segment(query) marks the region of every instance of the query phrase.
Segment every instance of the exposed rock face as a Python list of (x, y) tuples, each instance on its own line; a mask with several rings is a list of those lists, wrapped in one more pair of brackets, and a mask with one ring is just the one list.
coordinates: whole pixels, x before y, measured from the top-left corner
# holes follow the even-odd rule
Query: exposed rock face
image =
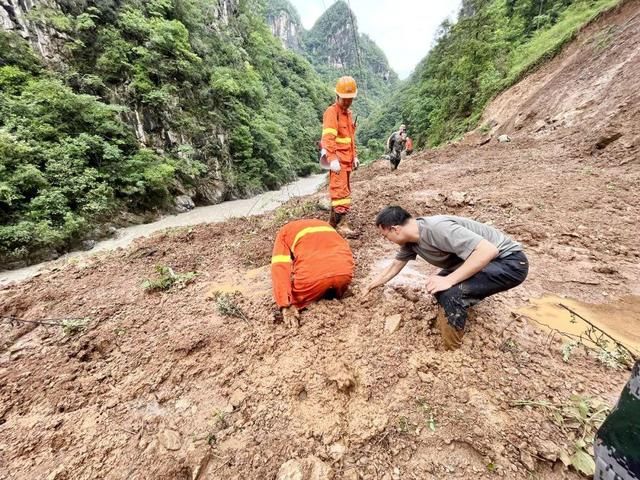
[[(354, 71), (362, 66), (364, 70), (378, 78), (378, 82), (390, 85), (396, 81), (397, 75), (392, 71), (382, 50), (367, 35), (359, 33), (356, 16), (344, 1), (337, 1), (326, 10), (309, 31), (305, 31), (294, 7), (287, 0), (268, 0), (266, 19), (274, 35), (281, 39), (285, 48), (305, 53), (314, 65), (324, 67), (328, 66), (339, 72), (346, 70)], [(335, 72), (329, 74), (329, 78), (334, 82)]]
[(0, 24), (5, 31), (14, 31), (30, 42), (35, 50), (47, 61), (58, 61), (59, 57), (56, 51), (58, 46), (54, 43), (56, 38), (62, 38), (62, 35), (54, 30), (43, 26), (28, 17), (28, 13), (35, 7), (45, 8), (53, 10), (59, 10), (60, 8), (56, 2), (49, 0), (0, 0)]
[[(15, 32), (28, 41), (45, 62), (54, 67), (64, 67), (63, 43), (67, 40), (66, 35), (37, 20), (32, 11), (36, 9), (65, 13), (64, 4), (51, 0), (0, 0), (0, 27), (6, 31)], [(126, 105), (129, 109), (120, 113), (121, 119), (131, 126), (140, 145), (159, 151), (167, 151), (181, 145), (194, 148), (193, 141), (187, 132), (179, 132), (172, 129), (172, 119), (163, 113), (143, 105), (128, 104), (125, 92), (127, 86), (123, 85), (113, 89), (106, 101), (113, 104)], [(223, 158), (228, 155), (228, 148), (225, 144), (226, 132), (223, 128), (213, 125), (211, 135), (218, 140), (220, 157), (205, 159), (209, 170), (209, 175), (198, 183), (196, 198), (201, 203), (217, 203), (224, 200), (228, 194), (228, 190), (221, 177), (221, 170), (224, 162)], [(221, 30), (227, 27), (231, 18), (237, 13), (239, 0), (219, 0), (211, 5), (211, 16), (213, 20), (209, 26), (213, 30)]]
[(271, 29), (273, 35), (281, 40), (284, 47), (288, 49), (300, 52), (303, 50), (303, 41), (302, 43), (303, 28), (299, 19), (286, 10), (282, 9), (268, 13), (267, 17), (267, 21)]

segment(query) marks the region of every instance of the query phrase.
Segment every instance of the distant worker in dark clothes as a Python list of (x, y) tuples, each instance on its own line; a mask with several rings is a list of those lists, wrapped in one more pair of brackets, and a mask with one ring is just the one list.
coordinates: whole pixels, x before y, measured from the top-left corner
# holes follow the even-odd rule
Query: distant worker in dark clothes
[(387, 141), (386, 147), (388, 152), (389, 152), (388, 157), (391, 163), (393, 170), (397, 169), (401, 160), (402, 154), (406, 147), (407, 136), (406, 127), (404, 124), (400, 126), (399, 130), (391, 134)]
[(633, 369), (631, 378), (624, 388), (616, 405), (597, 432), (594, 449), (596, 468), (594, 480), (640, 480), (640, 360), (637, 360)]
[(347, 241), (341, 236), (327, 222), (313, 219), (293, 221), (282, 227), (278, 233), (274, 244), (271, 263), (273, 294), (276, 303), (282, 312), (286, 326), (299, 326), (299, 310), (322, 298), (341, 298), (347, 290), (353, 277), (354, 265), (352, 253)]
[(397, 206), (385, 207), (377, 216), (376, 225), (380, 233), (388, 240), (401, 246), (392, 264), (376, 278), (363, 292), (367, 296), (371, 290), (388, 282), (398, 274), (410, 260), (415, 260), (418, 255), (431, 264), (441, 268), (438, 273), (429, 277), (426, 283), (426, 290), (435, 296), (439, 304), (437, 324), (447, 349), (458, 348), (461, 344), (469, 308), (488, 296), (514, 288), (525, 280), (529, 266), (521, 245), (493, 227), (462, 217), (443, 215), (413, 218), (406, 210)]

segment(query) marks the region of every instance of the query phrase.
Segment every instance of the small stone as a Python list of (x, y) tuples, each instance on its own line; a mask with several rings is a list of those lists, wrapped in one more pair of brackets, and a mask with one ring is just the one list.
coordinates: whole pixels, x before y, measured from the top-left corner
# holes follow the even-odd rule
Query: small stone
[(175, 203), (175, 208), (178, 213), (182, 213), (186, 212), (195, 208), (195, 204), (190, 196), (186, 195), (181, 195), (176, 197), (174, 201)]
[(398, 330), (399, 327), (401, 322), (402, 318), (401, 314), (396, 314), (391, 316), (390, 316), (385, 319), (385, 324), (384, 328), (385, 332), (389, 333), (393, 333)]
[(246, 395), (241, 390), (237, 389), (232, 394), (229, 399), (229, 403), (234, 409), (240, 406), (244, 401), (246, 397)]
[(360, 478), (359, 474), (355, 468), (353, 468), (348, 470), (344, 473), (343, 480), (359, 480)]
[(610, 275), (617, 273), (617, 269), (613, 268), (615, 267), (601, 265), (603, 266), (597, 266), (593, 267), (593, 271), (597, 273), (605, 274)]
[(546, 128), (547, 124), (544, 120), (538, 120), (534, 125), (534, 132), (539, 132)]
[(534, 471), (535, 469), (535, 464), (532, 456), (525, 450), (521, 450), (520, 455), (520, 459), (523, 464), (530, 471)]
[(451, 207), (459, 207), (463, 206), (466, 202), (467, 198), (467, 192), (459, 192), (455, 191), (446, 197), (445, 201), (445, 205)]
[(304, 459), (291, 459), (281, 466), (275, 480), (330, 480), (333, 476), (332, 469), (318, 458), (313, 456), (310, 456)]
[(92, 249), (96, 246), (97, 242), (94, 240), (85, 240), (81, 242), (81, 246), (82, 250), (87, 251)]
[(168, 450), (172, 451), (179, 450), (181, 446), (181, 439), (179, 433), (173, 430), (167, 429), (158, 434), (158, 440), (161, 445)]
[(346, 452), (346, 446), (340, 443), (335, 443), (330, 446), (329, 450), (329, 454), (334, 460), (339, 461), (343, 458)]
[(507, 135), (505, 134), (498, 136), (498, 142), (503, 143), (511, 142), (511, 138)]
[(466, 390), (461, 390), (457, 392), (456, 396), (457, 400), (461, 403), (468, 403), (470, 399), (470, 395), (468, 391)]
[(432, 383), (435, 377), (431, 372), (423, 372), (419, 370), (418, 369), (417, 373), (420, 380), (425, 383)]
[(538, 455), (547, 460), (554, 462), (558, 459), (558, 452), (560, 452), (560, 447), (552, 441), (548, 440), (541, 440), (537, 443), (536, 447), (538, 451)]

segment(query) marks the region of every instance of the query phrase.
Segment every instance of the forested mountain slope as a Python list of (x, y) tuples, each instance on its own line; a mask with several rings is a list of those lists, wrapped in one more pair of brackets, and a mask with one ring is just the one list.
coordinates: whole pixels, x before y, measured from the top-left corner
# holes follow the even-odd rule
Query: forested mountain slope
[(275, 187), (313, 169), (321, 113), (333, 96), (309, 63), (296, 53), (283, 49), (263, 20), (264, 5), (258, 1), (151, 0), (98, 1), (70, 0), (24, 2), (5, 0), (0, 5), (0, 200), (0, 265), (9, 265), (53, 255), (88, 236), (101, 235), (95, 228), (125, 212), (143, 212), (170, 207), (175, 195), (185, 195), (202, 205)]
[(442, 24), (433, 48), (418, 66), (408, 81), (383, 109), (376, 111), (363, 125), (361, 140), (381, 150), (380, 140), (399, 122), (408, 123), (411, 134), (419, 146), (436, 145), (455, 138), (476, 127), (486, 105), (497, 94), (515, 83), (557, 53), (582, 27), (601, 12), (615, 5), (619, 0), (554, 0), (542, 2), (535, 0), (464, 0), (457, 21), (453, 23), (446, 21)]

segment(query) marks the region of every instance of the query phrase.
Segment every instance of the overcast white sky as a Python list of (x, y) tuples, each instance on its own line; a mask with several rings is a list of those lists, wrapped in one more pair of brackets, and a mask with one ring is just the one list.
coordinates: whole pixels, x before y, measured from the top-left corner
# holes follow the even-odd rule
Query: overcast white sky
[[(392, 67), (404, 80), (429, 50), (438, 27), (445, 18), (455, 19), (462, 0), (349, 0), (352, 9), (356, 14), (359, 30), (372, 38), (385, 53)], [(324, 10), (334, 3), (334, 0), (290, 0), (300, 14), (304, 27), (309, 30)]]

